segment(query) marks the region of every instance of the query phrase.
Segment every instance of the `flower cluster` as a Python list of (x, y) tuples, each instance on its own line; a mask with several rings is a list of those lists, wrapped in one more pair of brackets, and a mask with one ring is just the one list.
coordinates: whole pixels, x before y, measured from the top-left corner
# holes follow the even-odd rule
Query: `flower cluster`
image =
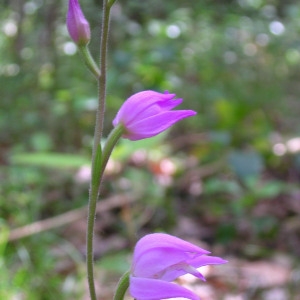
[(208, 256), (209, 252), (197, 246), (178, 238), (167, 234), (159, 233), (155, 233), (147, 235), (138, 241), (134, 250), (133, 261), (130, 278), (130, 290), (131, 296), (138, 300), (156, 300), (180, 297), (195, 300), (200, 298), (191, 291), (172, 282), (177, 278), (182, 275), (189, 273), (204, 281), (204, 276), (196, 269), (206, 265), (221, 264), (228, 262), (218, 257)]

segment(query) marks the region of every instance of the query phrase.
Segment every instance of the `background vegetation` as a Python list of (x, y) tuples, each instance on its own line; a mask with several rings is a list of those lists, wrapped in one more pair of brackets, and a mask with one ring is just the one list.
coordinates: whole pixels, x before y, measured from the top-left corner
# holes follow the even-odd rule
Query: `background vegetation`
[[(105, 133), (109, 134), (112, 119), (123, 101), (134, 92), (147, 89), (174, 91), (180, 97), (184, 98), (184, 107), (198, 111), (198, 116), (181, 122), (166, 134), (150, 140), (135, 143), (123, 141), (118, 145), (108, 169), (103, 187), (103, 198), (118, 197), (116, 207), (98, 215), (96, 252), (98, 268), (99, 288), (109, 297), (120, 272), (127, 269), (130, 259), (129, 250), (138, 236), (153, 231), (162, 230), (202, 242), (217, 255), (231, 258), (232, 265), (235, 261), (280, 261), (288, 275), (286, 280), (270, 284), (246, 284), (221, 276), (223, 283), (213, 282), (220, 294), (208, 299), (228, 299), (223, 295), (232, 294), (248, 299), (270, 299), (270, 289), (284, 299), (296, 299), (299, 294), (300, 216), (300, 101), (300, 4), (296, 1), (265, 0), (165, 1), (119, 0), (113, 11), (111, 29), (107, 114)], [(85, 215), (56, 229), (54, 220), (52, 229), (24, 237), (11, 235), (23, 226), (82, 208), (87, 204), (88, 168), (91, 152), (97, 85), (81, 62), (75, 46), (68, 36), (65, 25), (67, 1), (55, 0), (2, 0), (0, 6), (0, 202), (0, 299), (83, 299), (86, 295), (84, 280), (84, 249)], [(90, 45), (93, 55), (98, 56), (101, 8), (99, 1), (82, 0), (81, 5), (91, 25), (93, 38)], [(136, 205), (121, 204), (124, 197)], [(235, 272), (226, 268), (228, 278)], [(272, 276), (271, 267), (266, 277)]]

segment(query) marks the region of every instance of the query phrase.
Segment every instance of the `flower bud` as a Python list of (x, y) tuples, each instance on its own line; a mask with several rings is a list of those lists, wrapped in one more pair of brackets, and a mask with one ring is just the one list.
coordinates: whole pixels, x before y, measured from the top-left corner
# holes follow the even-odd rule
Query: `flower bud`
[(175, 123), (182, 119), (196, 115), (196, 112), (191, 110), (178, 110), (172, 111), (173, 108), (179, 105), (182, 101), (182, 99), (173, 99), (177, 95), (166, 92), (164, 94), (149, 90), (137, 93), (128, 98), (123, 104), (113, 121), (113, 125), (117, 127), (118, 123), (123, 125), (125, 131), (122, 137), (132, 140), (138, 140), (148, 138), (156, 135), (167, 129)]
[(68, 30), (69, 33), (74, 42), (78, 45), (85, 45), (89, 43), (91, 34), (90, 33), (90, 27), (88, 22), (84, 16), (79, 4), (78, 0), (69, 0), (69, 5), (67, 15), (67, 20), (66, 22)]

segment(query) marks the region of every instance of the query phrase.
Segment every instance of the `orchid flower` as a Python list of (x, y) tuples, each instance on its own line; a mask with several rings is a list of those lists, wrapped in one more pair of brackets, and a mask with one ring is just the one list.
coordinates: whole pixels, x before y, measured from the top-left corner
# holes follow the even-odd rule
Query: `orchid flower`
[(130, 274), (130, 282), (129, 287), (131, 296), (138, 300), (156, 300), (180, 297), (195, 300), (199, 300), (199, 297), (191, 291), (172, 282), (181, 275), (187, 274), (191, 274), (204, 281), (206, 280), (197, 268), (207, 265), (222, 264), (228, 262), (218, 257), (208, 256), (209, 252), (195, 245), (171, 235), (160, 233), (155, 233), (147, 235), (141, 239), (136, 245), (133, 256), (133, 262)]
[(156, 135), (167, 129), (175, 123), (182, 119), (196, 115), (196, 112), (192, 110), (178, 110), (172, 111), (173, 108), (181, 104), (182, 99), (173, 99), (176, 95), (168, 92), (162, 93), (149, 90), (147, 91), (143, 91), (135, 94), (130, 97), (124, 102), (113, 121), (115, 127), (120, 124), (123, 125), (124, 129), (123, 137), (133, 141), (148, 138)]

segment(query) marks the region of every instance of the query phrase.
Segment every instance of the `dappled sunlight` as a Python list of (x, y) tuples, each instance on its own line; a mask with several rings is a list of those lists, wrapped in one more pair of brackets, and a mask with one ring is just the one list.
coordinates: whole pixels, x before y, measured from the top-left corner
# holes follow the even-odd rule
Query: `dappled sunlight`
[(278, 156), (282, 156), (289, 153), (292, 154), (300, 153), (300, 139), (299, 137), (296, 137), (289, 139), (285, 142), (275, 143), (273, 146), (273, 150), (274, 154)]

